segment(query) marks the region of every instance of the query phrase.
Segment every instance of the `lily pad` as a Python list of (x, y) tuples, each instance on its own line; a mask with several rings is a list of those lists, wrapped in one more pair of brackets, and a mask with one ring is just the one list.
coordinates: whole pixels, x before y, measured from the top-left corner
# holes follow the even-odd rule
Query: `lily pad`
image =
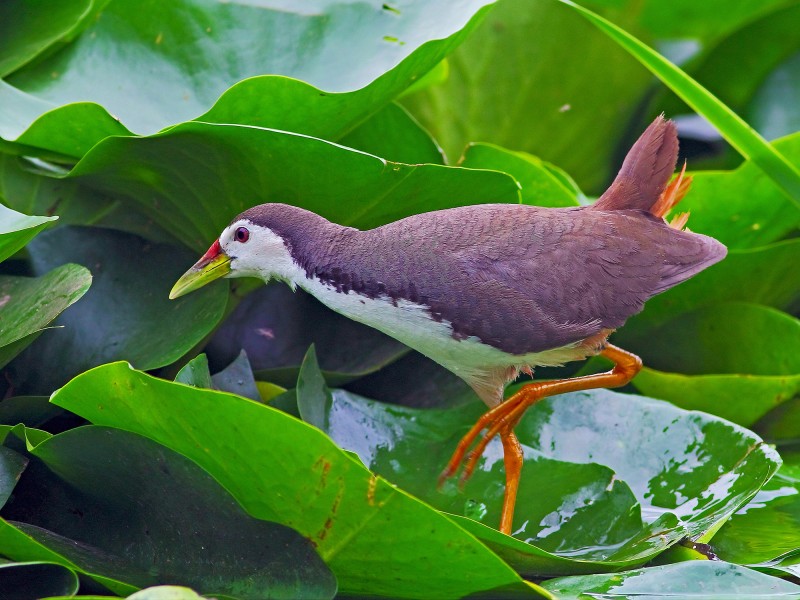
[[(167, 3), (150, 0), (134, 4), (113, 0), (75, 42), (44, 60), (15, 73), (8, 83), (38, 99), (40, 106), (32, 107), (30, 101), (5, 102), (13, 124), (0, 129), (1, 137), (62, 152), (66, 150), (79, 157), (94, 143), (120, 129), (112, 113), (130, 130), (145, 135), (205, 113), (233, 83), (246, 80), (248, 85), (228, 91), (210, 112), (230, 123), (250, 123), (255, 112), (272, 127), (289, 129), (287, 119), (296, 123), (329, 121), (343, 133), (390, 101), (443, 59), (460, 42), (490, 1), (470, 0), (453, 11), (447, 2), (414, 3), (402, 0), (391, 5), (342, 4), (333, 0), (318, 2), (311, 8), (278, 1), (249, 4), (183, 0)], [(48, 133), (61, 129), (83, 139), (71, 147), (48, 140)], [(321, 104), (325, 112), (347, 105), (348, 110), (330, 113), (335, 118), (308, 119), (309, 110)], [(320, 92), (348, 92), (368, 88), (343, 103)], [(248, 120), (231, 119), (232, 112), (250, 115)], [(293, 85), (292, 78), (312, 84)], [(271, 98), (265, 112), (263, 98)], [(266, 74), (286, 76), (253, 78)]]
[(196, 462), (219, 481), (253, 516), (286, 524), (313, 540), (319, 554), (337, 576), (340, 594), (369, 594), (375, 596), (443, 598), (501, 589), (505, 594), (536, 597), (538, 588), (524, 583), (509, 566), (450, 520), (371, 473), (337, 447), (321, 432), (282, 412), (237, 396), (163, 381), (133, 370), (123, 362), (99, 367), (77, 377), (55, 394), (51, 401), (98, 424), (120, 427), (150, 437)]
[[(100, 427), (80, 427), (52, 437), (30, 448), (31, 461), (14, 491), (13, 499), (1, 511), (8, 523), (80, 567), (83, 573), (119, 580), (136, 588), (163, 582), (189, 585), (208, 592), (242, 598), (332, 598), (336, 589), (335, 579), (314, 551), (309, 541), (285, 526), (251, 518), (222, 487), (194, 463), (144, 437), (120, 430)], [(18, 549), (6, 546), (0, 550), (13, 558)]]
[(141, 211), (166, 228), (180, 241), (198, 251), (204, 251), (234, 216), (246, 209), (263, 202), (281, 202), (306, 208), (340, 224), (363, 228), (375, 227), (419, 212), (487, 202), (519, 203), (519, 192), (516, 182), (507, 174), (433, 165), (408, 165), (394, 163), (322, 140), (292, 133), (252, 127), (191, 122), (179, 125), (149, 138), (111, 138), (100, 143), (71, 171), (69, 178), (99, 191), (125, 199), (129, 206)]
[(721, 559), (734, 563), (743, 564), (768, 572), (779, 573), (783, 572), (795, 576), (800, 575), (800, 469), (794, 464), (784, 464), (776, 475), (761, 489), (749, 503), (736, 512), (711, 540), (714, 551)]
[(699, 537), (719, 525), (758, 490), (780, 465), (779, 456), (751, 432), (709, 415), (683, 411), (668, 404), (646, 398), (600, 390), (545, 399), (531, 408), (515, 431), (526, 449), (512, 539), (489, 528), (498, 522), (504, 486), (502, 447), (497, 439), (491, 443), (462, 494), (452, 481), (436, 492), (436, 480), (459, 439), (485, 408), (479, 403), (453, 410), (420, 410), (378, 403), (340, 390), (328, 390), (314, 371), (313, 354), (309, 354), (297, 386), (299, 414), (324, 429), (338, 445), (354, 452), (372, 470), (438, 508), (459, 515), (457, 522), (481, 539), (524, 574), (536, 576), (607, 571), (642, 564), (685, 536)]
[[(259, 402), (264, 401), (258, 387), (246, 352), (242, 350), (235, 360), (222, 370), (214, 374), (211, 379), (215, 389), (230, 392)], [(282, 388), (275, 387), (275, 393), (279, 389), (283, 392)]]
[(218, 370), (231, 363), (244, 349), (257, 378), (290, 387), (296, 381), (299, 367), (308, 348), (313, 342), (319, 350), (323, 370), (339, 385), (384, 367), (409, 351), (407, 347), (374, 329), (348, 319), (330, 310), (310, 295), (300, 290), (293, 293), (286, 285), (276, 282), (247, 295), (220, 327), (206, 347), (212, 370)]
[(144, 368), (151, 369), (170, 364), (185, 354), (211, 331), (222, 317), (228, 297), (226, 284), (215, 285), (175, 302), (168, 300), (169, 289), (184, 270), (196, 257), (186, 251), (171, 246), (152, 244), (130, 234), (96, 228), (67, 227), (54, 230), (40, 237), (27, 247), (34, 273), (45, 273), (67, 262), (83, 264), (93, 271), (93, 286), (81, 301), (63, 313), (54, 323), (65, 327), (59, 333), (37, 341), (8, 366), (9, 376), (18, 393), (48, 394), (78, 373), (111, 359), (124, 358)]
[[(780, 311), (752, 304), (731, 302), (702, 308), (679, 316), (650, 332), (647, 343), (628, 346), (641, 355), (647, 367), (634, 379), (633, 384), (644, 393), (670, 401), (685, 408), (705, 410), (748, 426), (775, 407), (800, 393), (800, 321)], [(730, 326), (746, 322), (746, 327)]]
[(689, 561), (685, 562), (607, 575), (593, 575), (555, 579), (543, 583), (543, 587), (555, 594), (558, 599), (569, 600), (583, 598), (610, 598), (648, 600), (679, 597), (688, 600), (728, 600), (732, 598), (747, 598), (753, 600), (785, 599), (790, 600), (800, 598), (800, 585), (765, 575), (738, 565), (714, 561)]
[(88, 270), (76, 264), (66, 264), (52, 270), (37, 278), (0, 276), (0, 368), (4, 366), (36, 339), (51, 322), (86, 293), (92, 282), (92, 277)]

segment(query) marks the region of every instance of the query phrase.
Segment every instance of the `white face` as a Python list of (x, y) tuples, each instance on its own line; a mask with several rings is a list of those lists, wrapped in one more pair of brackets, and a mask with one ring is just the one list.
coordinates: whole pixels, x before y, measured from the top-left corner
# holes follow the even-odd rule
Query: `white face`
[(230, 265), (231, 271), (226, 277), (258, 277), (266, 281), (275, 278), (293, 282), (300, 269), (294, 262), (282, 238), (270, 229), (253, 223), (246, 219), (240, 219), (226, 228), (220, 236), (219, 240), (222, 251), (232, 259)]

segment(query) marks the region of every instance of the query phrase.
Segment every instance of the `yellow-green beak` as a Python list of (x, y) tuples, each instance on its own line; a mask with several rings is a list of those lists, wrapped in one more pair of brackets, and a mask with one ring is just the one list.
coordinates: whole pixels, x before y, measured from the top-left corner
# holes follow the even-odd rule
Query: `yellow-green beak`
[(230, 257), (222, 251), (217, 240), (202, 258), (185, 273), (180, 278), (173, 287), (169, 295), (169, 299), (176, 299), (230, 273)]

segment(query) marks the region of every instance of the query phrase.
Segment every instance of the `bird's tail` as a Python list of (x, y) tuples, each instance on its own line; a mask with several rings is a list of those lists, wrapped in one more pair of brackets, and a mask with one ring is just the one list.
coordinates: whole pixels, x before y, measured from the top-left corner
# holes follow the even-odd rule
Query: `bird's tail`
[[(685, 175), (685, 163), (678, 177), (667, 185), (676, 165), (678, 153), (678, 139), (675, 124), (661, 115), (654, 120), (634, 144), (628, 153), (619, 172), (610, 187), (591, 207), (596, 210), (610, 211), (617, 210), (642, 210), (661, 218), (682, 199), (688, 190), (691, 183), (691, 177)], [(683, 228), (688, 218), (688, 214), (676, 216), (670, 225), (679, 229)]]

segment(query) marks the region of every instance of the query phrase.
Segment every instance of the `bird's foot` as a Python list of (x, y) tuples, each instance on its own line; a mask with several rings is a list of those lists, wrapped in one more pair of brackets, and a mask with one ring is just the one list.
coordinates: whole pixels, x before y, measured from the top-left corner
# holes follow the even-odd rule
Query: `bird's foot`
[(472, 475), (482, 454), (491, 440), (499, 434), (504, 435), (511, 435), (514, 428), (528, 407), (545, 396), (543, 386), (538, 383), (532, 383), (525, 386), (502, 403), (483, 414), (469, 431), (462, 437), (446, 467), (439, 478), (439, 487), (443, 484), (445, 480), (455, 475), (463, 463), (463, 469), (459, 479), (459, 486), (463, 486)]

